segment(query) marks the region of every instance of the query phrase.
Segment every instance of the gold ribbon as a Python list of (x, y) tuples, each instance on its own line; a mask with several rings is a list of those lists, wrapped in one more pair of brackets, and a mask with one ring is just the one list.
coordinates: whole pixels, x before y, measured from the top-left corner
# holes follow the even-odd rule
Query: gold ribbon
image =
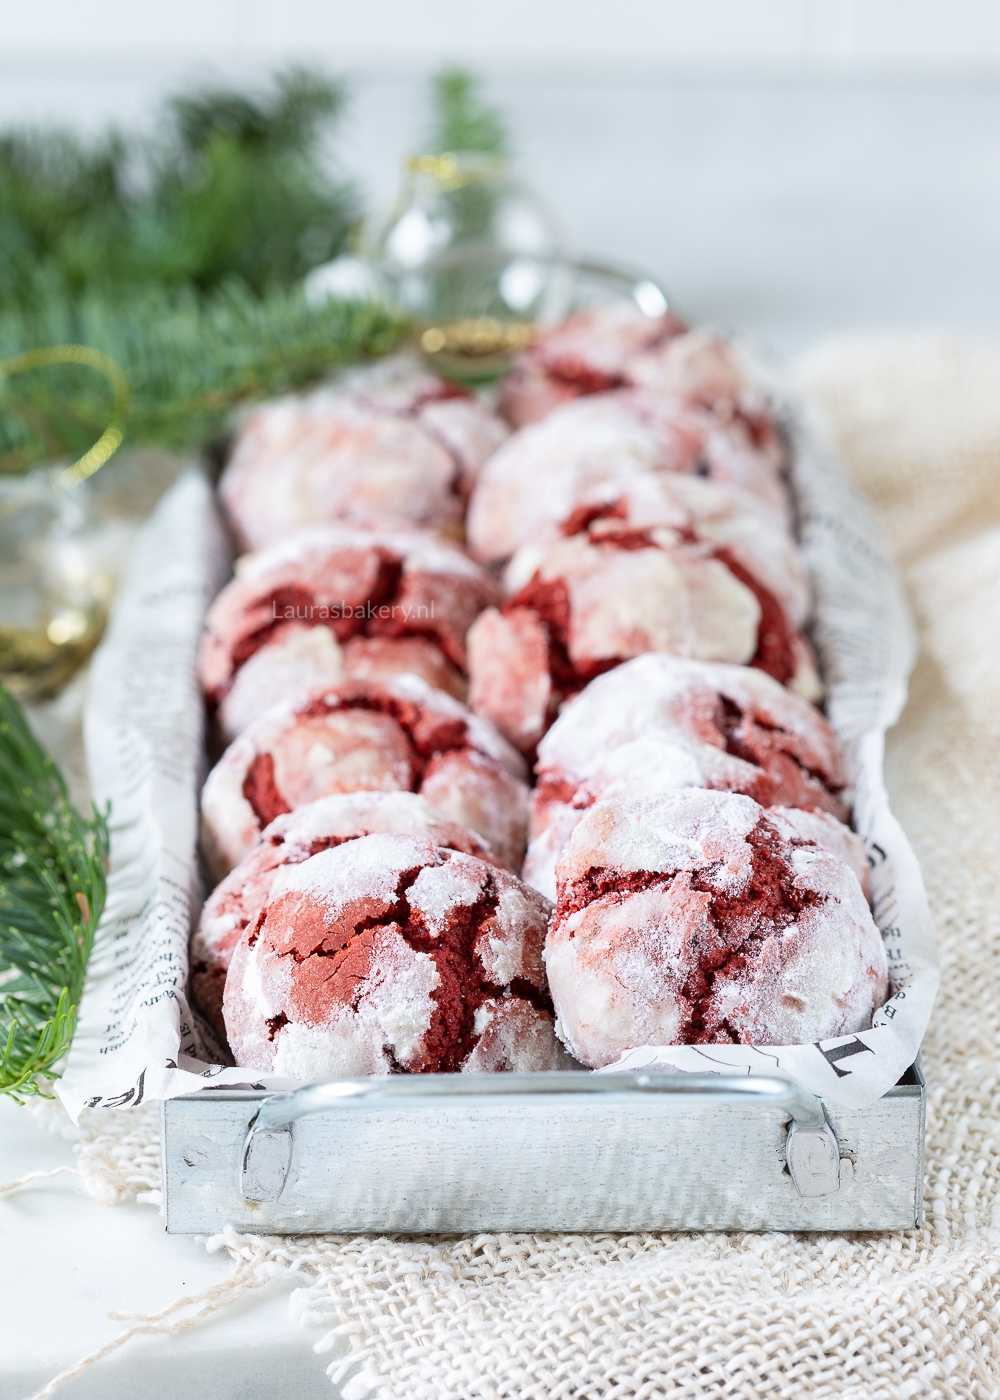
[(130, 401), (130, 387), (124, 371), (114, 360), (97, 350), (87, 346), (67, 344), (43, 347), (0, 361), (0, 378), (10, 377), (19, 373), (56, 364), (78, 364), (94, 369), (105, 376), (111, 385), (114, 397), (113, 417), (111, 422), (91, 448), (60, 474), (60, 483), (65, 486), (74, 486), (89, 478), (107, 462), (123, 441), (125, 434), (125, 421)]
[(470, 159), (465, 160), (455, 152), (445, 152), (439, 155), (428, 154), (411, 156), (406, 160), (406, 167), (411, 172), (429, 175), (436, 179), (446, 191), (453, 191), (474, 183), (487, 183), (504, 175), (509, 170), (509, 163), (505, 158), (475, 155)]

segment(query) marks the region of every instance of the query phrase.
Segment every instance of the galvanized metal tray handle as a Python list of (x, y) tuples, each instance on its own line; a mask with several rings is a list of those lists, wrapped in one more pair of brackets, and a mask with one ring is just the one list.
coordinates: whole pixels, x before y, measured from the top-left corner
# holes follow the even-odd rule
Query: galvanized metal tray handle
[(249, 1125), (241, 1155), (240, 1190), (245, 1201), (257, 1204), (279, 1200), (292, 1161), (292, 1124), (314, 1114), (390, 1104), (424, 1103), (429, 1099), (490, 1098), (548, 1095), (704, 1097), (715, 1104), (752, 1102), (788, 1113), (790, 1120), (785, 1149), (788, 1168), (798, 1194), (804, 1198), (829, 1195), (839, 1190), (840, 1148), (821, 1101), (789, 1079), (779, 1075), (753, 1076), (707, 1074), (618, 1074), (606, 1077), (585, 1072), (488, 1075), (441, 1075), (344, 1080), (313, 1084), (265, 1100)]

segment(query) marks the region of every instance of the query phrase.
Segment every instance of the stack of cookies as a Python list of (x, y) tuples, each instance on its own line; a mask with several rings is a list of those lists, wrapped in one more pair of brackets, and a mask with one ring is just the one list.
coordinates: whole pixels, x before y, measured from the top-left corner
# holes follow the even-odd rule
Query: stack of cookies
[(839, 742), (818, 707), (823, 690), (806, 634), (809, 586), (796, 543), (785, 440), (751, 367), (727, 340), (617, 304), (588, 311), (540, 336), (501, 384), (496, 410), (402, 357), (354, 372), (332, 388), (262, 406), (243, 424), (219, 491), (243, 557), (207, 616), (199, 671), (221, 755), (202, 792), (202, 849), (216, 882), (192, 941), (192, 997), (242, 1065), (302, 1079), (399, 1072), (527, 1070), (606, 1065), (641, 1044), (808, 1042), (865, 1028), (888, 991), (884, 948), (867, 903), (865, 854), (849, 825), (850, 800)]

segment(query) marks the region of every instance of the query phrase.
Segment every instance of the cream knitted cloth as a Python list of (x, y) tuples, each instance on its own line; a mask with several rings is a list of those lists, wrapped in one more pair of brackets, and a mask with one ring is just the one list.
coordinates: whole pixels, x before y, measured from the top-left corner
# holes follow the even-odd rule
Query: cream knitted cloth
[[(1000, 904), (994, 891), (1000, 856), (1000, 348), (930, 336), (841, 340), (819, 348), (800, 365), (801, 383), (822, 410), (847, 466), (879, 508), (911, 591), (924, 643), (908, 709), (889, 741), (887, 776), (893, 804), (921, 860), (942, 943), (943, 987), (924, 1051), (929, 1090), (927, 1157), (928, 1226), (918, 1234), (837, 1237), (776, 1235), (490, 1236), (443, 1241), (389, 1238), (264, 1240), (229, 1235), (219, 1242), (237, 1258), (240, 1287), (275, 1264), (288, 1264), (304, 1275), (297, 1310), (350, 1340), (351, 1358), (331, 1369), (347, 1375), (346, 1400), (373, 1394), (384, 1400), (553, 1400), (557, 1397), (835, 1397), (839, 1400), (904, 1400), (904, 1396), (978, 1400), (1000, 1395), (1000, 1124)], [(80, 1161), (85, 1181), (108, 1197), (151, 1184), (148, 1158), (155, 1121), (123, 1112), (92, 1128)]]

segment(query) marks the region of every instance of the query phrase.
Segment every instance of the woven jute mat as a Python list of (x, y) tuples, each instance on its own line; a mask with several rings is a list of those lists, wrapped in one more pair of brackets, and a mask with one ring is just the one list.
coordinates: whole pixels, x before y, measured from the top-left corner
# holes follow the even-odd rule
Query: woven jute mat
[[(230, 1233), (211, 1242), (232, 1252), (240, 1291), (278, 1265), (295, 1269), (302, 1279), (295, 1310), (350, 1343), (350, 1357), (330, 1368), (349, 1400), (372, 1394), (387, 1400), (553, 1400), (557, 1397), (835, 1397), (839, 1400), (904, 1400), (904, 1396), (978, 1400), (1000, 1395), (1000, 1126), (1000, 347), (932, 335), (844, 339), (821, 346), (798, 365), (799, 383), (822, 414), (846, 466), (877, 507), (905, 578), (920, 626), (921, 653), (907, 710), (888, 743), (887, 778), (893, 804), (921, 859), (942, 945), (943, 987), (923, 1053), (928, 1081), (927, 1224), (920, 1232), (882, 1235), (494, 1235), (445, 1241), (384, 1238), (255, 1239)], [(80, 1168), (89, 1188), (109, 1199), (154, 1185), (155, 1120), (122, 1113), (87, 1126)]]

